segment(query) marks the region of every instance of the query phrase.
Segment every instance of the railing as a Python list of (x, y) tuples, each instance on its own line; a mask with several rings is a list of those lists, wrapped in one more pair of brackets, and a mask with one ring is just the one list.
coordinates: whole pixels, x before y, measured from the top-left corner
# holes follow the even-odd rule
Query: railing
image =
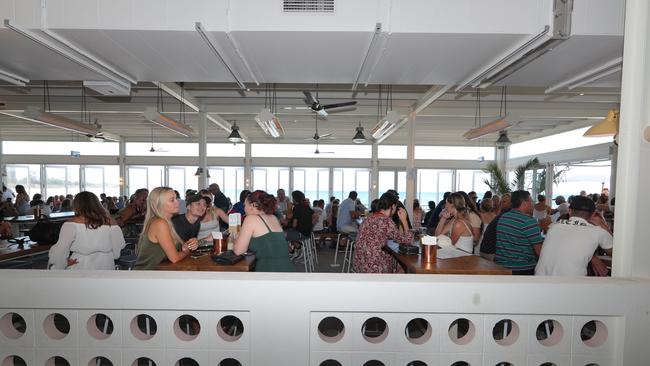
[(422, 366), (427, 365), (582, 365), (646, 365), (650, 355), (650, 279), (622, 279), (407, 275), (204, 273), (29, 271), (0, 271), (0, 362), (1, 366), (22, 365), (126, 365), (310, 365), (314, 366), (357, 365), (373, 366), (384, 365)]

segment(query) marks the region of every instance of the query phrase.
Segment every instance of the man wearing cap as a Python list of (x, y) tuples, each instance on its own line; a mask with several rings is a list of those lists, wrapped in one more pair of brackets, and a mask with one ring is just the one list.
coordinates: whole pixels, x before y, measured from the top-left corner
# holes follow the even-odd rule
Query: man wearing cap
[[(595, 214), (595, 203), (587, 197), (575, 196), (569, 208), (569, 219), (561, 220), (551, 226), (545, 239), (535, 273), (537, 275), (581, 276), (587, 275), (587, 264), (593, 260), (593, 255), (596, 249), (600, 246), (608, 255), (612, 255), (613, 240), (603, 220)], [(598, 275), (605, 275), (597, 269)]]
[(551, 211), (552, 217), (553, 217), (553, 221), (557, 221), (559, 217), (561, 217), (568, 214), (569, 212), (569, 205), (566, 201), (564, 196), (560, 195), (555, 198), (555, 203), (559, 206), (555, 209)]
[(172, 218), (172, 222), (175, 230), (180, 237), (185, 242), (193, 238), (196, 239), (200, 229), (201, 219), (205, 214), (207, 205), (201, 195), (195, 194), (186, 197), (185, 203), (186, 205), (186, 213), (177, 215)]

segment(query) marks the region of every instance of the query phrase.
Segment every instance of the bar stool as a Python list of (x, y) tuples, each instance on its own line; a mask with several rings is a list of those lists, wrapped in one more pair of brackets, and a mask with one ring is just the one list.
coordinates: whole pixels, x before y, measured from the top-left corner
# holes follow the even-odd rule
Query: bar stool
[[(350, 240), (349, 240), (345, 250), (344, 257), (342, 265), (342, 273), (346, 273), (345, 272), (349, 273), (351, 269), (352, 259), (355, 241), (356, 241), (354, 237), (350, 237)], [(346, 267), (346, 261), (347, 263), (347, 270)]]
[(316, 237), (312, 231), (311, 236), (311, 241), (312, 245), (311, 247), (313, 251), (313, 260), (317, 266), (318, 262), (318, 257), (316, 241)]
[(337, 263), (337, 257), (339, 249), (340, 242), (341, 238), (349, 238), (349, 234), (344, 232), (339, 232), (337, 236), (337, 239), (335, 251), (334, 261), (331, 265), (330, 263), (330, 267), (339, 267), (340, 265), (341, 264)]

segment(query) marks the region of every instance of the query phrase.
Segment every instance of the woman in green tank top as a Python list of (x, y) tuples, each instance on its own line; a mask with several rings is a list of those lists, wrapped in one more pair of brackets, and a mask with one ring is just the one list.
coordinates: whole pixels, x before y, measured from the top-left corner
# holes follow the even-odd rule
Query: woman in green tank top
[(156, 187), (149, 195), (147, 199), (147, 208), (143, 231), (141, 235), (138, 247), (138, 257), (136, 262), (135, 269), (142, 270), (152, 270), (164, 260), (167, 259), (173, 263), (175, 263), (187, 257), (191, 251), (198, 247), (198, 242), (196, 238), (192, 238), (186, 242), (183, 242), (176, 232), (170, 220), (173, 214), (177, 213), (179, 204), (174, 191), (170, 188), (166, 187)]
[(281, 226), (275, 214), (277, 202), (275, 198), (263, 191), (259, 190), (252, 193), (246, 198), (244, 207), (246, 215), (241, 231), (234, 244), (234, 253), (240, 255), (249, 250), (256, 251), (256, 262), (255, 271), (262, 272), (294, 272), (294, 267), (289, 259), (288, 244)]

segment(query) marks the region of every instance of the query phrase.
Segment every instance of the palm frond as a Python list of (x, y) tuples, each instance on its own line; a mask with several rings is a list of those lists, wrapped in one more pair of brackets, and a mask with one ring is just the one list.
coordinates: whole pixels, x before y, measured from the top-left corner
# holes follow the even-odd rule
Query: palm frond
[(526, 171), (531, 169), (539, 165), (539, 160), (536, 158), (534, 158), (529, 160), (524, 164), (517, 166), (513, 172), (515, 177), (512, 182), (512, 185), (518, 190), (523, 190), (525, 186), (525, 175)]
[(484, 179), (483, 182), (490, 187), (490, 190), (497, 194), (502, 195), (511, 191), (511, 190), (505, 176), (504, 172), (501, 170), (496, 162), (488, 163), (485, 169), (483, 169), (484, 172), (490, 174), (492, 180)]

